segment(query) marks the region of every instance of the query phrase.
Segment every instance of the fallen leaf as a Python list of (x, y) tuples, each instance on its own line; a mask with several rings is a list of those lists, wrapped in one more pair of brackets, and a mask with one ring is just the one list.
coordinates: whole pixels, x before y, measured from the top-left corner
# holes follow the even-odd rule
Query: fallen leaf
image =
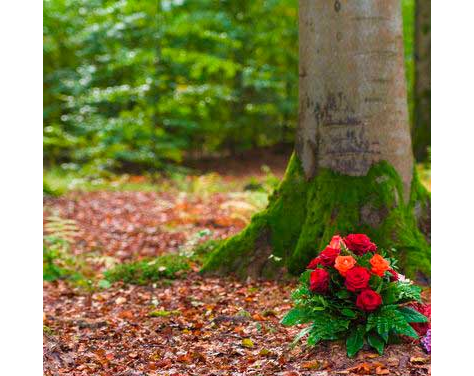
[(192, 356), (188, 353), (181, 355), (177, 357), (177, 361), (183, 363), (191, 363), (192, 361)]
[(269, 350), (265, 348), (262, 348), (259, 353), (260, 356), (267, 356), (272, 354), (273, 353)]
[(410, 360), (411, 363), (416, 364), (424, 364), (428, 362), (429, 360), (429, 358), (417, 357), (411, 357)]
[(178, 310), (173, 310), (169, 311), (163, 310), (154, 310), (153, 312), (152, 310), (149, 314), (150, 317), (165, 317), (173, 315), (179, 315), (182, 313)]
[(253, 315), (252, 314), (252, 318), (257, 321), (265, 321), (265, 318), (261, 315), (257, 313)]
[(305, 369), (319, 369), (321, 365), (320, 361), (316, 360), (311, 360), (313, 361), (304, 362), (301, 367)]
[(372, 365), (369, 363), (362, 363), (347, 369), (347, 371), (349, 371), (359, 375), (370, 375), (372, 372)]
[(398, 366), (400, 362), (399, 359), (395, 358), (389, 358), (387, 361), (388, 364), (394, 366)]
[(115, 304), (120, 305), (126, 302), (127, 300), (127, 299), (123, 297), (119, 297), (115, 300)]
[(126, 311), (121, 311), (118, 315), (120, 318), (125, 319), (133, 319), (134, 317), (134, 316), (133, 312), (129, 310), (124, 310)]
[(379, 357), (381, 355), (374, 353), (370, 353), (365, 356), (365, 357), (370, 359)]
[(385, 375), (390, 374), (390, 371), (386, 368), (382, 366), (378, 366), (376, 369), (376, 374), (379, 375)]
[(254, 345), (253, 341), (249, 338), (246, 338), (242, 340), (242, 346), (248, 348), (253, 348), (254, 346)]

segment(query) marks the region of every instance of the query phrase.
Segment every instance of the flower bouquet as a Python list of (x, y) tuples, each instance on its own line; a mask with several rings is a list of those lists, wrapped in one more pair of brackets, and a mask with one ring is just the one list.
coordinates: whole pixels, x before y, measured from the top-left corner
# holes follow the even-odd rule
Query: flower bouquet
[(381, 355), (388, 342), (399, 335), (419, 338), (411, 323), (427, 323), (427, 317), (412, 307), (415, 302), (421, 303), (421, 289), (396, 271), (396, 260), (385, 256), (384, 251), (378, 252), (375, 244), (364, 234), (351, 234), (344, 238), (337, 235), (333, 237), (329, 245), (315, 258), (309, 264), (306, 270), (301, 276), (299, 285), (292, 295), (295, 305), (282, 320), (283, 325), (311, 324), (303, 329), (296, 337), (294, 344), (307, 334), (307, 344), (312, 345), (324, 340), (345, 339), (348, 357), (354, 357), (366, 342)]

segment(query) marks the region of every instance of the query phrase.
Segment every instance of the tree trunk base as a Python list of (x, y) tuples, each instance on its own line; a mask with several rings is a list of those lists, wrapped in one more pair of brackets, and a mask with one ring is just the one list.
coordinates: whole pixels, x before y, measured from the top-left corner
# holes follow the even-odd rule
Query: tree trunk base
[(385, 249), (399, 260), (401, 269), (409, 276), (413, 277), (420, 273), (427, 278), (430, 274), (430, 248), (429, 244), (430, 212), (430, 195), (419, 181), (415, 171), (413, 176), (411, 193), (409, 200), (404, 200), (402, 182), (396, 170), (386, 162), (381, 162), (371, 168), (367, 176), (359, 177), (348, 176), (335, 173), (327, 169), (321, 169), (312, 180), (306, 180), (301, 164), (294, 153), (291, 158), (284, 178), (280, 185), (270, 198), (268, 207), (253, 217), (251, 223), (240, 233), (224, 241), (212, 252), (203, 268), (203, 273), (220, 274), (234, 273), (241, 278), (276, 278), (289, 272), (293, 274), (301, 273), (311, 259), (315, 257), (328, 243), (334, 234), (365, 233), (381, 248)]

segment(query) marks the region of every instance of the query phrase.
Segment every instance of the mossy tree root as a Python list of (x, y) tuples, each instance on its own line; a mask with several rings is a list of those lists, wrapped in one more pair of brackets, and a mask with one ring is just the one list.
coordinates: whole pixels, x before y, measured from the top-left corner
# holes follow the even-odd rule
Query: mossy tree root
[(251, 223), (240, 233), (222, 242), (210, 255), (203, 268), (203, 273), (222, 274), (234, 273), (241, 278), (274, 278), (287, 272), (294, 274), (302, 272), (307, 264), (329, 241), (333, 234), (366, 233), (380, 247), (388, 250), (395, 249), (402, 269), (408, 276), (415, 276), (418, 271), (427, 277), (430, 273), (430, 251), (429, 240), (421, 231), (429, 228), (430, 195), (422, 186), (414, 172), (410, 200), (404, 200), (401, 180), (395, 169), (386, 162), (379, 163), (371, 168), (366, 177), (356, 177), (341, 175), (327, 169), (321, 169), (313, 179), (306, 181), (300, 162), (294, 154), (290, 160), (285, 176), (279, 187), (270, 198), (268, 207), (253, 217)]

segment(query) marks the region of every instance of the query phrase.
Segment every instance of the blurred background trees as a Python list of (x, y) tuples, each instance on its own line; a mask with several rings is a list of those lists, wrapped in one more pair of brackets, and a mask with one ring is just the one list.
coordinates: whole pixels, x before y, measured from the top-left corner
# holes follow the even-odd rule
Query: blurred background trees
[[(195, 0), (44, 0), (44, 159), (46, 167), (58, 166), (81, 171), (87, 175), (126, 170), (149, 170), (166, 169), (179, 164), (185, 159), (219, 155), (237, 155), (250, 149), (278, 145), (292, 145), (298, 114), (298, 33), (297, 0), (223, 0), (217, 1)], [(406, 63), (411, 117), (413, 123), (416, 102), (414, 89), (415, 75), (414, 45), (415, 27), (415, 0), (403, 0)]]

